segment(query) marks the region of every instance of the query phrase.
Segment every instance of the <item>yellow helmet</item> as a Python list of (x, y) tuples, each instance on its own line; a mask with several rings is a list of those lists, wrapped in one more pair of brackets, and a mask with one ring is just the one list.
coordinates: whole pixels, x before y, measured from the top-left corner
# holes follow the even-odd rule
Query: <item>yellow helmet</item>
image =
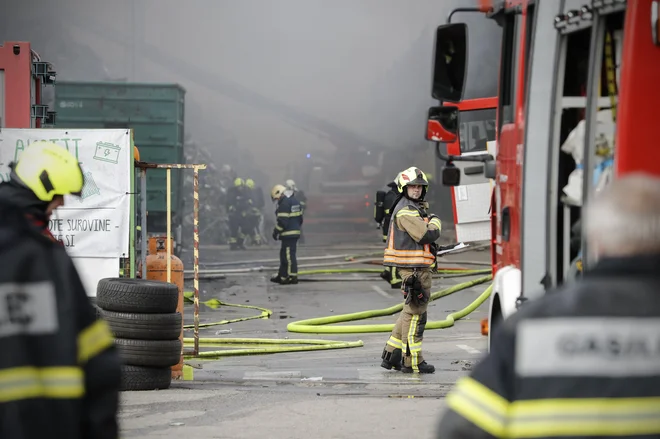
[(428, 187), (429, 183), (425, 173), (418, 168), (414, 167), (410, 167), (399, 174), (396, 181), (398, 190), (401, 194), (407, 185), (419, 185), (424, 186), (424, 190), (423, 195), (426, 191), (426, 187)]
[(242, 178), (236, 178), (234, 181), (234, 186), (239, 187), (244, 185), (244, 182)]
[(255, 184), (253, 180), (248, 178), (249, 179), (245, 180), (245, 185), (249, 188), (254, 188)]
[(277, 184), (272, 188), (271, 193), (271, 197), (273, 201), (278, 200), (287, 189), (286, 187), (280, 184)]
[(76, 195), (80, 197), (84, 183), (84, 178), (82, 170), (76, 158), (65, 148), (54, 143), (46, 141), (39, 141), (31, 144), (21, 155), (14, 168), (14, 172), (21, 182), (31, 190), (41, 201), (50, 202), (57, 195)]

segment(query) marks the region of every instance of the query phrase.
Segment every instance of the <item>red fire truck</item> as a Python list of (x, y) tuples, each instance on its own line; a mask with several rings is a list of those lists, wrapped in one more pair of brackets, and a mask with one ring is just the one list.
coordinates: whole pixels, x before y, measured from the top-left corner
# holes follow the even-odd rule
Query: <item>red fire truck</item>
[(41, 60), (38, 54), (31, 49), (30, 42), (5, 42), (0, 48), (0, 128), (36, 128), (54, 124), (55, 111), (49, 111), (48, 106), (42, 103), (42, 85), (54, 84), (56, 75), (50, 63)]
[[(640, 171), (660, 175), (660, 151), (655, 144), (652, 128), (656, 124), (654, 107), (660, 96), (660, 1), (656, 0), (567, 0), (508, 0), (497, 2), (483, 2), (472, 10), (483, 12), (502, 27), (502, 33), (497, 116), (496, 153), (478, 157), (444, 156), (443, 184), (455, 186), (478, 166), (495, 183), (492, 198), (492, 249), (494, 284), (489, 313), (490, 335), (496, 330), (500, 321), (513, 313), (526, 300), (532, 300), (568, 278), (570, 264), (580, 256), (583, 267), (590, 264), (589, 250), (583, 239), (577, 249), (571, 248), (571, 228), (580, 219), (580, 206), (593, 197), (608, 162), (612, 163), (613, 177)], [(467, 27), (463, 22), (439, 26), (436, 37), (435, 65), (432, 95), (446, 105), (429, 110), (428, 138), (437, 142), (453, 142), (458, 133), (459, 107), (451, 104), (461, 102), (467, 65)], [(611, 125), (611, 134), (601, 127)]]

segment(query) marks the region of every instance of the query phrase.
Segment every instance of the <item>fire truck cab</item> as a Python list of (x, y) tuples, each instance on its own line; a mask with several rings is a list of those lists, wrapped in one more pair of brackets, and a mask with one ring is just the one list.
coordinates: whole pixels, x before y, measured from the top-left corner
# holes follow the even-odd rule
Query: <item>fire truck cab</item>
[[(472, 10), (484, 13), (502, 27), (500, 50), (499, 82), (495, 152), (477, 157), (447, 156), (443, 174), (443, 184), (457, 186), (470, 166), (474, 173), (475, 161), (494, 183), (491, 201), (492, 253), (494, 284), (489, 313), (489, 336), (495, 332), (500, 321), (513, 313), (527, 300), (533, 300), (559, 284), (572, 280), (577, 269), (590, 266), (591, 255), (580, 231), (580, 206), (590, 200), (612, 178), (630, 172), (646, 172), (660, 176), (660, 151), (654, 143), (655, 105), (660, 95), (657, 82), (660, 77), (660, 0), (509, 0), (498, 2), (483, 2)], [(439, 26), (436, 34), (435, 65), (432, 96), (442, 101), (445, 109), (427, 122), (436, 134), (431, 140), (450, 143), (458, 134), (459, 107), (450, 103), (460, 103), (467, 69), (467, 40), (469, 31), (463, 22)]]

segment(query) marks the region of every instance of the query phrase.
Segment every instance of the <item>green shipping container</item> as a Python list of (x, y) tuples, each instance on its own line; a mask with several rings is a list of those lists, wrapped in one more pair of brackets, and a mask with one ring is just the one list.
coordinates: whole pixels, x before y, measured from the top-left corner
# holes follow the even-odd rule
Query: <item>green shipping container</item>
[[(142, 161), (156, 163), (183, 163), (185, 89), (177, 84), (124, 83), (118, 82), (58, 82), (55, 87), (56, 128), (130, 128), (134, 130), (134, 143), (138, 147)], [(147, 170), (147, 188), (148, 232), (164, 232), (166, 227), (166, 170)], [(172, 204), (173, 226), (180, 224), (183, 204), (182, 189), (184, 171), (172, 170)]]

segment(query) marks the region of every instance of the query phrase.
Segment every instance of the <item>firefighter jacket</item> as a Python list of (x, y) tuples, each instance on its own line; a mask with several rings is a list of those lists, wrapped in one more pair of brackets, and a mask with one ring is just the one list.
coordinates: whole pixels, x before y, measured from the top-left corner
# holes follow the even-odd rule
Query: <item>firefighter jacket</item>
[(396, 190), (396, 182), (392, 182), (387, 185), (385, 189), (386, 193), (383, 204), (384, 212), (384, 217), (382, 222), (383, 238), (384, 242), (386, 242), (387, 236), (389, 229), (392, 215), (392, 211), (399, 197), (400, 196)]
[(113, 439), (118, 437), (117, 413), (120, 384), (120, 363), (107, 323), (96, 318), (96, 311), (90, 303), (73, 263), (62, 246), (44, 236), (42, 232), (25, 219), (25, 212), (17, 206), (0, 197), (0, 282), (0, 349), (4, 354), (0, 356), (0, 437), (16, 439), (66, 438)]
[(231, 186), (227, 192), (227, 210), (230, 215), (239, 216), (246, 216), (251, 209), (252, 205), (251, 194), (243, 187)]
[(660, 254), (637, 257), (602, 260), (579, 281), (522, 306), (520, 310), (502, 322), (492, 335), (490, 354), (474, 368), (470, 376), (460, 379), (446, 400), (448, 407), (436, 438), (476, 438), (616, 437), (656, 438), (660, 436), (660, 273)]
[(303, 221), (303, 211), (300, 203), (294, 194), (290, 195), (291, 196), (283, 195), (278, 202), (276, 212), (276, 222), (275, 230), (281, 239), (294, 238), (299, 238), (301, 234), (301, 229)]
[(403, 196), (396, 205), (393, 211), (384, 254), (384, 265), (402, 268), (431, 268), (435, 263), (436, 257), (430, 246), (440, 237), (441, 224), (439, 219), (433, 215), (430, 219), (426, 211), (428, 205), (424, 202), (415, 202)]

